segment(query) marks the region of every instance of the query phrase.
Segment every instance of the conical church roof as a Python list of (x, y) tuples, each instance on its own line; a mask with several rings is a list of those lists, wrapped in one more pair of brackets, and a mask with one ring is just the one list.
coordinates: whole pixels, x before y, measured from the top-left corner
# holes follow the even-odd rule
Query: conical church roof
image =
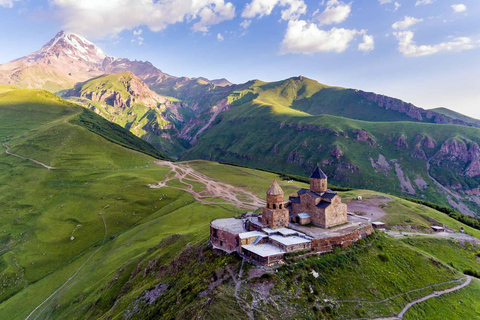
[(267, 195), (284, 195), (284, 193), (282, 189), (277, 182), (275, 178), (267, 192)]
[(310, 177), (310, 178), (319, 179), (327, 179), (327, 178), (326, 174), (322, 171), (320, 167), (317, 165)]

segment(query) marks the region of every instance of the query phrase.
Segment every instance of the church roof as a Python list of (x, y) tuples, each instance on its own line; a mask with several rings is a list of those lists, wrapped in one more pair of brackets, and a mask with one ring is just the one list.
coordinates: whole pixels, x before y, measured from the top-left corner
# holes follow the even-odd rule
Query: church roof
[(303, 188), (299, 190), (298, 193), (298, 194), (302, 195), (300, 194), (304, 194), (309, 191), (309, 189)]
[(310, 178), (319, 179), (327, 179), (327, 178), (326, 174), (322, 171), (320, 167), (317, 165), (310, 177)]
[(300, 198), (299, 197), (295, 197), (290, 199), (291, 203), (298, 203), (299, 205), (300, 201)]
[(320, 198), (322, 197), (318, 194), (312, 191), (308, 191), (308, 194), (314, 198)]
[(337, 194), (333, 192), (325, 192), (322, 196), (322, 198), (331, 199), (333, 199)]
[(326, 208), (331, 205), (331, 203), (326, 201), (323, 201), (323, 200), (319, 202), (320, 203), (316, 205), (316, 207), (321, 208)]
[(267, 192), (267, 195), (284, 195), (284, 193), (282, 189), (277, 182), (275, 178)]

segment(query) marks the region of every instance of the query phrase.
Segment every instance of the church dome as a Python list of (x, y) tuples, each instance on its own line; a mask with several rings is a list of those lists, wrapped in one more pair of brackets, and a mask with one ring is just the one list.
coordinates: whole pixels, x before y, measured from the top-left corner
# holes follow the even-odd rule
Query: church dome
[(272, 183), (270, 187), (267, 192), (267, 195), (284, 195), (284, 193), (282, 189), (275, 179)]
[(326, 175), (318, 165), (317, 165), (310, 177), (310, 178), (317, 179), (327, 179), (327, 177)]

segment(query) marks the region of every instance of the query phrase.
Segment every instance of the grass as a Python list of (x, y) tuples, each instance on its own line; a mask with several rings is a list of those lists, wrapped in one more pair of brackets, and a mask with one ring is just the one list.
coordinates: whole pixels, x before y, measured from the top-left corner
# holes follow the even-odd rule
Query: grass
[(480, 290), (480, 282), (477, 280), (473, 280), (471, 284), (461, 290), (446, 294), (426, 301), (414, 306), (406, 312), (404, 319), (408, 320), (419, 319), (430, 319), (435, 320), (450, 319), (454, 320), (473, 319), (477, 319), (480, 312), (480, 303), (478, 299), (478, 293)]
[[(122, 138), (111, 131), (112, 139), (108, 139), (69, 121), (81, 114), (82, 109), (42, 91), (11, 90), (3, 93), (5, 101), (0, 99), (0, 137), (9, 137), (8, 144), (14, 152), (52, 164), (59, 169), (48, 170), (30, 161), (20, 159), (2, 152), (0, 156), (0, 318), (23, 319), (53, 293), (52, 297), (36, 311), (33, 317), (59, 319), (86, 318), (121, 318), (129, 311), (134, 319), (158, 318), (159, 314), (169, 318), (189, 319), (198, 317), (210, 319), (221, 317), (243, 319), (246, 315), (234, 297), (234, 283), (228, 270), (238, 272), (241, 261), (234, 256), (217, 255), (206, 246), (210, 221), (217, 218), (237, 216), (244, 211), (227, 204), (202, 205), (188, 193), (167, 187), (152, 189), (147, 186), (165, 179), (168, 167), (149, 165), (155, 158), (112, 142)], [(324, 301), (361, 299), (361, 313), (368, 317), (390, 315), (399, 310), (409, 301), (432, 290), (426, 288), (379, 305), (374, 302), (394, 295), (463, 277), (459, 270), (465, 268), (474, 269), (474, 256), (478, 248), (464, 246), (451, 242), (416, 239), (400, 241), (381, 235), (363, 240), (353, 247), (337, 250), (328, 254), (296, 261), (279, 269), (275, 273), (246, 281), (238, 293), (248, 301), (259, 300), (258, 309), (278, 317), (357, 317), (357, 303), (341, 302), (337, 309)], [(196, 161), (188, 163), (195, 169), (217, 180), (263, 197), (276, 174), (204, 161)], [(397, 212), (409, 208), (408, 217), (418, 217), (417, 223), (421, 226), (432, 218), (456, 229), (462, 224), (433, 209), (392, 197), (389, 216), (400, 220)], [(159, 285), (169, 285), (151, 305), (142, 296)], [(306, 184), (279, 181), (288, 196)], [(273, 300), (260, 299), (257, 293), (263, 286), (271, 286), (270, 294)], [(339, 193), (345, 198), (361, 193), (367, 198), (375, 192), (355, 190)], [(468, 233), (478, 236), (477, 231), (464, 226)], [(310, 270), (316, 270), (321, 276), (314, 279)]]

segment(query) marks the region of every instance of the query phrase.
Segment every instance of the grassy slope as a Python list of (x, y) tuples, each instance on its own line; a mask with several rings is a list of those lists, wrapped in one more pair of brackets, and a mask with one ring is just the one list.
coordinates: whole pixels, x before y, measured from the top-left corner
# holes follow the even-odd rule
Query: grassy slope
[[(88, 258), (95, 250), (100, 249), (68, 285), (55, 296), (51, 303), (64, 296), (72, 295), (76, 297), (90, 287), (103, 281), (123, 263), (145, 253), (146, 249), (155, 245), (173, 233), (184, 234), (186, 240), (192, 243), (203, 237), (208, 229), (208, 222), (214, 218), (233, 214), (234, 208), (227, 210), (223, 207), (202, 205), (188, 195), (170, 188), (160, 189), (149, 189), (147, 185), (161, 179), (165, 173), (165, 169), (145, 165), (155, 159), (149, 156), (117, 145), (78, 125), (71, 124), (68, 120), (80, 116), (84, 110), (42, 91), (19, 90), (13, 95), (0, 101), (0, 137), (11, 137), (8, 143), (12, 151), (56, 166), (57, 170), (47, 170), (29, 161), (5, 154), (1, 146), (0, 162), (1, 172), (0, 179), (2, 219), (0, 267), (2, 280), (0, 314), (11, 319), (24, 318), (37, 305), (70, 277)], [(110, 140), (121, 139), (121, 135), (112, 135)], [(102, 217), (106, 220), (106, 231)]]
[[(426, 161), (412, 158), (411, 154), (414, 148), (416, 137), (425, 135), (433, 139), (438, 145), (433, 149), (423, 148), (428, 157), (433, 156), (445, 140), (455, 137), (476, 142), (480, 133), (479, 129), (445, 124), (439, 131), (439, 125), (423, 123), (405, 122), (367, 122), (327, 115), (313, 116), (280, 106), (263, 105), (255, 102), (243, 104), (223, 114), (223, 119), (201, 136), (195, 145), (183, 155), (182, 160), (201, 158), (218, 161), (224, 161), (264, 169), (291, 173), (305, 176), (311, 171), (315, 164), (323, 162), (322, 167), (332, 179), (333, 184), (380, 190), (401, 195), (402, 190), (395, 172), (395, 164), (389, 163), (392, 169), (387, 172), (375, 172), (370, 159), (377, 161), (380, 154), (386, 157), (388, 161), (396, 159), (416, 190), (416, 197), (423, 197), (441, 203), (445, 202), (426, 173)], [(453, 184), (458, 183), (467, 186), (467, 182), (473, 186), (478, 183), (476, 177), (473, 182), (458, 174), (451, 176), (448, 170), (432, 165), (432, 172), (436, 173), (436, 178)], [(377, 145), (372, 145), (368, 142), (357, 141), (354, 131), (365, 129)], [(397, 147), (395, 143), (401, 135), (406, 135), (409, 148), (405, 149)], [(334, 159), (330, 154), (335, 146), (339, 146), (344, 154), (339, 160)], [(417, 178), (421, 178), (431, 186), (423, 192), (414, 182)]]
[[(98, 114), (110, 121), (130, 130), (133, 134), (147, 141), (163, 152), (168, 151), (169, 154), (174, 155), (181, 153), (184, 149), (176, 140), (174, 136), (170, 138), (174, 141), (170, 141), (159, 134), (164, 133), (168, 134), (170, 130), (161, 130), (169, 125), (177, 125), (175, 119), (171, 119), (167, 120), (162, 114), (167, 108), (164, 104), (159, 102), (158, 106), (154, 107), (147, 106), (142, 103), (135, 103), (131, 107), (125, 108), (115, 107), (106, 103), (92, 100), (85, 98), (91, 94), (100, 96), (106, 92), (117, 93), (126, 101), (133, 96), (129, 91), (129, 87), (132, 81), (139, 82), (142, 81), (129, 72), (125, 72), (117, 74), (112, 74), (104, 75), (76, 85), (74, 89), (67, 91), (70, 101), (77, 103), (93, 110)], [(173, 103), (178, 102), (176, 98), (164, 97)]]
[[(171, 188), (151, 189), (146, 186), (162, 179), (168, 173), (164, 167), (145, 166), (152, 158), (114, 144), (81, 127), (65, 121), (77, 115), (78, 109), (59, 100), (48, 101), (48, 96), (39, 95), (29, 103), (8, 103), (1, 107), (0, 136), (7, 137), (15, 129), (15, 137), (8, 142), (13, 151), (48, 162), (65, 169), (47, 170), (31, 162), (0, 153), (1, 253), (0, 264), (2, 284), (0, 318), (23, 319), (53, 292), (60, 288), (34, 316), (57, 318), (92, 318), (116, 316), (120, 318), (145, 290), (154, 287), (161, 280), (171, 285), (168, 294), (154, 305), (141, 309), (140, 318), (157, 317), (160, 311), (185, 319), (199, 314), (211, 319), (220, 314), (242, 318), (246, 317), (233, 297), (233, 284), (229, 280), (203, 298), (198, 295), (206, 287), (212, 274), (226, 266), (239, 267), (239, 260), (215, 256), (207, 248), (203, 259), (188, 259), (169, 264), (185, 246), (202, 246), (208, 237), (209, 221), (215, 218), (237, 215), (240, 211), (230, 206), (202, 205), (187, 194)], [(460, 277), (456, 271), (432, 262), (410, 249), (411, 245), (403, 245), (390, 239), (381, 238), (370, 247), (359, 246), (352, 254), (346, 249), (318, 258), (305, 260), (302, 267), (284, 268), (279, 276), (267, 280), (276, 283), (272, 292), (288, 292), (285, 311), (311, 315), (317, 312), (311, 307), (322, 304), (323, 295), (309, 302), (307, 283), (313, 283), (316, 290), (336, 299), (361, 297), (374, 300), (407, 290)], [(220, 180), (262, 195), (275, 175), (270, 173), (197, 161), (191, 166)], [(379, 309), (368, 304), (362, 308), (367, 315), (398, 310), (405, 302), (403, 298)], [(312, 281), (309, 277), (310, 268), (317, 269), (325, 280)], [(43, 110), (38, 116), (24, 123), (20, 120), (26, 113)], [(288, 192), (298, 189), (303, 185), (281, 182)], [(341, 314), (350, 315), (358, 308), (345, 305), (341, 310)], [(213, 298), (210, 308), (200, 309), (209, 297)], [(378, 260), (379, 253), (388, 256), (388, 261)], [(268, 312), (279, 312), (271, 305), (266, 305)], [(240, 292), (248, 298), (254, 291)], [(255, 289), (255, 281), (263, 282), (264, 278), (253, 281), (251, 289)], [(11, 128), (10, 122), (18, 122), (17, 128)], [(303, 278), (295, 279), (292, 274), (300, 274)], [(173, 272), (162, 273), (166, 266)], [(194, 257), (203, 250), (193, 250)], [(66, 284), (66, 280), (75, 274), (74, 278)], [(445, 219), (447, 225), (454, 222)]]
[(480, 126), (480, 120), (473, 118), (467, 116), (462, 114), (446, 108), (441, 107), (439, 108), (435, 108), (431, 110), (442, 114), (443, 114), (452, 118), (462, 120), (468, 123), (471, 123), (477, 126)]
[(456, 320), (471, 319), (477, 319), (480, 312), (480, 304), (478, 298), (478, 294), (480, 291), (480, 283), (478, 280), (474, 280), (469, 286), (461, 290), (429, 300), (413, 307), (405, 314), (404, 319), (408, 320), (421, 319), (441, 320), (446, 319)]

